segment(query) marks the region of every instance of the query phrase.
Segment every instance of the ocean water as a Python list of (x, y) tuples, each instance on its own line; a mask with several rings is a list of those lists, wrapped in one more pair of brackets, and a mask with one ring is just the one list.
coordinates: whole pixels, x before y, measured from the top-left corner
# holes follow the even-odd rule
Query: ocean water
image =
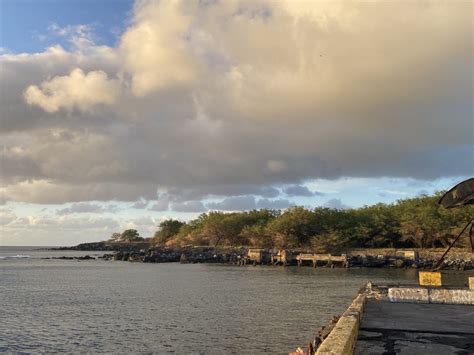
[[(365, 281), (416, 283), (417, 270), (365, 269), (340, 269), (257, 266), (242, 267), (223, 265), (189, 264), (149, 264), (95, 260), (86, 261), (41, 259), (45, 257), (68, 255), (100, 255), (101, 252), (51, 251), (28, 248), (0, 247), (0, 352), (71, 352), (105, 353), (254, 354), (267, 353), (284, 354), (300, 345), (305, 346), (320, 326), (325, 325), (332, 316), (342, 313), (350, 303), (360, 287)], [(452, 282), (461, 282), (467, 274), (452, 274)]]

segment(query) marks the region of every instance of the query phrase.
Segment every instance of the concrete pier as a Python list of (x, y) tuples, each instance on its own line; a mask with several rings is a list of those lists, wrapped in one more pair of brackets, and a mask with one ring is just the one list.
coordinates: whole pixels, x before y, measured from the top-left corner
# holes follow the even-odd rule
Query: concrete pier
[(367, 299), (355, 346), (354, 353), (358, 355), (373, 354), (474, 354), (474, 307), (469, 305), (414, 303), (396, 303), (372, 299)]
[(348, 266), (347, 265), (347, 258), (345, 255), (339, 256), (328, 254), (320, 254), (304, 253), (300, 253), (296, 258), (299, 267), (305, 262), (310, 262), (313, 267), (322, 266), (326, 266), (333, 267), (336, 263), (344, 267)]
[(383, 285), (375, 286), (369, 283), (363, 288), (346, 311), (342, 315), (332, 330), (322, 341), (316, 338), (314, 344), (316, 354), (346, 355), (385, 354), (474, 354), (474, 291), (472, 277), (469, 281), (470, 288), (427, 287), (413, 286), (393, 286)]

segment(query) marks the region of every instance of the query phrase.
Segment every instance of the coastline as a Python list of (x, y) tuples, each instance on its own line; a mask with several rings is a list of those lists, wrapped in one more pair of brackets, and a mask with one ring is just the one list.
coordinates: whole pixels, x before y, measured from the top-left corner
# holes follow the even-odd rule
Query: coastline
[[(240, 265), (296, 265), (303, 266), (308, 264), (314, 267), (342, 267), (351, 268), (356, 267), (379, 268), (403, 268), (426, 269), (432, 268), (443, 253), (444, 249), (399, 249), (393, 248), (375, 249), (348, 249), (341, 253), (327, 254), (316, 254), (312, 251), (299, 249), (289, 250), (264, 249), (245, 247), (217, 247), (203, 246), (165, 247), (151, 246), (148, 242), (125, 243), (93, 242), (80, 244), (72, 247), (51, 248), (55, 250), (108, 252), (98, 258), (106, 260), (153, 263), (179, 262), (184, 263), (218, 263)], [(454, 249), (444, 262), (442, 268), (446, 270), (474, 270), (474, 254), (463, 249)], [(305, 262), (312, 259), (312, 262)]]

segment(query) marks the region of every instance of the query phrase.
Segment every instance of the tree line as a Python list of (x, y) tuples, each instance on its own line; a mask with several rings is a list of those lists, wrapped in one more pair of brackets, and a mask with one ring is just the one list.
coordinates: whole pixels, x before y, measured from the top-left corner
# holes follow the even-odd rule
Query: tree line
[[(156, 245), (165, 246), (207, 245), (212, 246), (246, 246), (266, 248), (300, 248), (311, 249), (318, 252), (333, 252), (351, 248), (384, 248), (388, 247), (403, 248), (425, 248), (444, 247), (455, 238), (474, 213), (474, 206), (467, 206), (463, 208), (446, 209), (436, 204), (443, 193), (439, 192), (431, 196), (426, 195), (398, 201), (392, 204), (379, 204), (351, 209), (335, 209), (319, 207), (312, 209), (297, 206), (284, 210), (264, 209), (230, 213), (218, 212), (205, 213), (188, 222), (171, 219), (161, 222), (157, 231), (151, 241)], [(467, 245), (467, 238), (463, 238), (462, 242)]]

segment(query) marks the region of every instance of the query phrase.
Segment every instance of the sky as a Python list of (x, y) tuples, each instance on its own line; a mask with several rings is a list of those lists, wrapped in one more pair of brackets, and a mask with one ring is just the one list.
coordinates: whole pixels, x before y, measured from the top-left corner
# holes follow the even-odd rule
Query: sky
[(21, 0), (0, 0), (0, 131), (2, 147), (0, 165), (0, 245), (73, 245), (82, 242), (107, 239), (112, 233), (135, 227), (143, 237), (151, 237), (161, 221), (170, 217), (186, 221), (210, 210), (232, 211), (259, 208), (283, 209), (296, 205), (313, 207), (354, 208), (381, 202), (386, 203), (447, 189), (474, 173), (473, 64), (473, 3), (469, 1), (352, 1), (229, 1)]

